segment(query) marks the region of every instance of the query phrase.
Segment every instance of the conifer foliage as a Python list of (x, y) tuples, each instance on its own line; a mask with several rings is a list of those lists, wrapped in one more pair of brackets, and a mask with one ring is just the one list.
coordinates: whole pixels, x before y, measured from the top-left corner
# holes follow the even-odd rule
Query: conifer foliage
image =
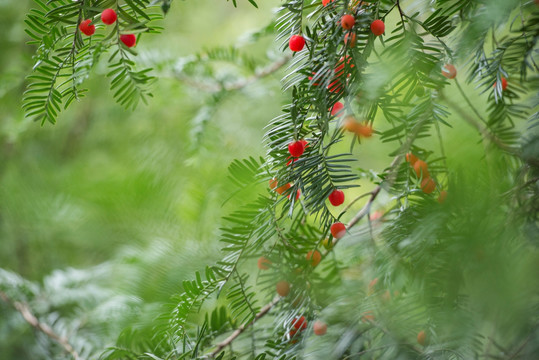
[[(532, 359), (539, 351), (539, 284), (537, 280), (539, 177), (538, 53), (539, 7), (534, 1), (483, 0), (283, 0), (271, 29), (281, 50), (290, 58), (282, 84), (290, 99), (279, 116), (269, 121), (264, 138), (267, 155), (234, 161), (228, 169), (236, 191), (258, 185), (259, 196), (224, 218), (220, 240), (223, 245), (223, 258), (215, 264), (208, 264), (187, 281), (155, 324), (150, 334), (126, 331), (109, 349), (93, 349), (104, 359), (291, 359), (310, 358), (327, 359)], [(40, 121), (54, 123), (59, 112), (85, 93), (81, 85), (104, 54), (114, 98), (129, 109), (150, 97), (151, 69), (138, 70), (135, 46), (149, 34), (160, 31), (154, 22), (171, 9), (171, 1), (156, 3), (143, 0), (49, 1), (33, 0), (38, 6), (27, 15), (27, 32), (36, 48), (35, 67), (29, 76), (24, 106), (28, 116)], [(458, 120), (470, 124), (484, 144), (484, 160), (465, 168), (449, 167), (441, 132)], [(364, 170), (362, 146), (376, 141), (390, 147), (387, 166), (382, 172)], [(0, 278), (0, 294), (16, 291)], [(449, 95), (448, 88), (456, 88), (459, 99)], [(372, 211), (378, 202), (385, 207), (380, 213)], [(359, 190), (359, 183), (371, 183), (366, 191)]]

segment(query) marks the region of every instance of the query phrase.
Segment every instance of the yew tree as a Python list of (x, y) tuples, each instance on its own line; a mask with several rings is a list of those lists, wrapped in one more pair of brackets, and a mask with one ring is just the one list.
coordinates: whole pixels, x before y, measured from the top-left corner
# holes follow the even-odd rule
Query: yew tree
[[(265, 154), (247, 154), (229, 165), (230, 178), (235, 186), (228, 201), (237, 209), (224, 218), (220, 236), (223, 257), (215, 264), (202, 264), (191, 280), (177, 279), (181, 288), (158, 318), (150, 320), (145, 331), (127, 328), (101, 348), (59, 337), (57, 352), (68, 357), (98, 359), (423, 359), (534, 359), (539, 352), (539, 82), (538, 71), (539, 7), (536, 0), (283, 0), (273, 22), (265, 25), (253, 37), (270, 35), (283, 55), (272, 63), (253, 69), (253, 75), (238, 82), (216, 83), (218, 92), (208, 101), (208, 110), (219, 105), (219, 98), (266, 76), (284, 73), (280, 84), (289, 101), (275, 119), (268, 119), (263, 139)], [(159, 78), (139, 60), (136, 46), (161, 32), (160, 21), (168, 12), (181, 11), (182, 2), (167, 0), (34, 0), (36, 7), (26, 16), (26, 31), (35, 49), (35, 65), (28, 77), (24, 101), (25, 114), (44, 126), (55, 123), (59, 113), (85, 95), (84, 82), (99, 64), (108, 66), (111, 94), (127, 110), (152, 104), (151, 89), (159, 86)], [(197, 83), (197, 62), (227, 59), (249, 67), (235, 50), (228, 52), (208, 50), (204, 58), (195, 57), (178, 72), (182, 79)], [(0, 288), (19, 309), (23, 288), (3, 279)], [(473, 135), (463, 135), (460, 144), (447, 145), (445, 133), (464, 124)], [(256, 0), (232, 0), (231, 5), (258, 11)], [(383, 151), (384, 167), (374, 169), (369, 159)], [(257, 193), (246, 202), (234, 199), (246, 190)], [(467, 153), (470, 143), (475, 146), (477, 152)]]

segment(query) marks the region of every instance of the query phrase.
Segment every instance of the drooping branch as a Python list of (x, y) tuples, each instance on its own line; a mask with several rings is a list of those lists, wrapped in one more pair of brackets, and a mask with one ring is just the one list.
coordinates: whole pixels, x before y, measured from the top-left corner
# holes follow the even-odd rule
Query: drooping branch
[(70, 354), (76, 360), (81, 360), (80, 356), (70, 343), (68, 339), (59, 335), (48, 325), (39, 321), (33, 313), (27, 304), (17, 301), (12, 300), (6, 293), (0, 291), (0, 299), (9, 304), (13, 306), (22, 316), (26, 322), (39, 331), (43, 333), (63, 347), (64, 350)]
[(247, 329), (253, 325), (257, 321), (264, 316), (280, 301), (280, 297), (276, 296), (271, 302), (266, 305), (256, 314), (254, 319), (250, 322), (246, 324), (242, 325), (238, 328), (227, 338), (215, 347), (217, 348), (208, 355), (211, 358), (217, 356), (222, 349), (229, 345), (240, 335)]

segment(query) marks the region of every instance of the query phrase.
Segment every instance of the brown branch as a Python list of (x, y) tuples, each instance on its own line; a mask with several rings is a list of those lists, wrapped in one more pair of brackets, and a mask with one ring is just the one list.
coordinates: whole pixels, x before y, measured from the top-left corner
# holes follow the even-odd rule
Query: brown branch
[(266, 305), (256, 314), (254, 319), (250, 322), (246, 324), (242, 325), (238, 328), (227, 338), (223, 341), (217, 345), (216, 349), (209, 354), (209, 357), (212, 358), (218, 355), (221, 350), (232, 343), (235, 339), (251, 326), (258, 320), (264, 316), (279, 302), (281, 298), (277, 295), (271, 302)]
[(9, 304), (13, 306), (22, 316), (26, 322), (36, 329), (43, 333), (63, 347), (65, 351), (72, 355), (75, 360), (81, 359), (77, 352), (69, 342), (67, 338), (61, 336), (54, 332), (54, 330), (48, 325), (39, 321), (36, 317), (31, 311), (28, 305), (24, 303), (12, 300), (6, 293), (0, 291), (0, 299)]
[(290, 61), (291, 57), (290, 54), (261, 69), (255, 72), (255, 74), (247, 78), (227, 84), (206, 84), (195, 81), (189, 77), (181, 73), (177, 73), (176, 77), (188, 85), (204, 91), (210, 92), (229, 91), (233, 91), (240, 90), (257, 81), (258, 80), (271, 75), (275, 73)]

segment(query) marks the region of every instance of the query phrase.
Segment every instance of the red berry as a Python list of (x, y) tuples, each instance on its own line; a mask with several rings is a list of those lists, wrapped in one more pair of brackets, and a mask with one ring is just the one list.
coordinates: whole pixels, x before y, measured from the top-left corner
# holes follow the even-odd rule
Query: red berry
[(327, 324), (324, 323), (324, 322), (317, 320), (313, 325), (313, 331), (315, 335), (320, 336), (325, 335), (327, 331)]
[(257, 265), (260, 270), (268, 270), (270, 265), (273, 263), (268, 259), (264, 257), (260, 257), (258, 260), (258, 261)]
[(442, 75), (447, 78), (449, 79), (453, 79), (456, 77), (457, 73), (456, 67), (450, 64), (446, 64), (442, 69)]
[(345, 197), (343, 191), (336, 189), (329, 195), (328, 199), (333, 206), (338, 206), (344, 203)]
[(126, 46), (130, 48), (136, 45), (136, 36), (133, 34), (122, 34), (124, 35), (120, 35), (120, 39)]
[[(344, 75), (345, 63), (345, 57), (341, 57), (337, 63), (337, 65), (335, 69), (335, 74), (338, 78), (339, 77)], [(353, 60), (351, 56), (350, 55), (346, 55), (346, 63), (349, 67), (350, 68), (354, 68), (355, 66), (353, 62), (351, 61)]]
[(344, 38), (344, 42), (348, 47), (353, 48), (355, 47), (356, 43), (356, 34), (352, 32), (348, 33), (347, 33)]
[(113, 24), (117, 19), (117, 16), (116, 11), (110, 8), (106, 8), (101, 14), (101, 19), (104, 24), (109, 25)]
[(317, 250), (312, 251), (312, 250), (308, 252), (306, 256), (306, 259), (311, 262), (312, 266), (315, 267), (319, 264), (322, 258), (322, 257), (321, 253)]
[(336, 102), (333, 106), (331, 111), (331, 115), (334, 116), (335, 116), (341, 113), (344, 108), (344, 104), (340, 102)]
[(327, 86), (327, 88), (328, 90), (333, 93), (339, 93), (343, 91), (343, 85), (341, 81), (337, 79), (333, 81)]
[(294, 141), (288, 145), (288, 150), (292, 157), (299, 157), (304, 153), (305, 147), (304, 143), (301, 141)]
[(297, 317), (293, 319), (292, 324), (296, 330), (305, 330), (307, 327), (307, 322), (304, 316), (302, 316), (298, 318)]
[(276, 188), (278, 184), (278, 180), (275, 178), (273, 178), (269, 180), (269, 188), (272, 190)]
[[(296, 193), (296, 199), (295, 197), (296, 202), (300, 197), (301, 195), (301, 191), (298, 189)], [(288, 197), (289, 201), (291, 199), (291, 195), (293, 194), (289, 194)]]
[(91, 24), (91, 19), (87, 19), (83, 21), (82, 21), (79, 26), (79, 30), (86, 35), (89, 36), (93, 35), (95, 32), (95, 25)]
[(328, 5), (329, 3), (335, 1), (333, 0), (322, 0), (322, 3), (324, 7)]
[(293, 51), (295, 52), (300, 51), (304, 48), (305, 44), (305, 39), (300, 35), (292, 35), (289, 41), (289, 48)]
[[(502, 77), (501, 80), (502, 87), (502, 91), (505, 91), (506, 90), (508, 86), (508, 82), (506, 78), (504, 77)], [(497, 86), (497, 82), (495, 82), (494, 85), (495, 88)]]
[(426, 334), (423, 330), (419, 332), (417, 336), (417, 341), (420, 345), (424, 346), (426, 342)]
[(339, 239), (346, 235), (346, 228), (344, 224), (340, 222), (335, 222), (337, 223), (332, 224), (330, 228), (331, 233), (334, 238)]
[(352, 15), (348, 14), (346, 14), (342, 16), (341, 21), (341, 26), (346, 30), (351, 30), (353, 27), (355, 23), (355, 19)]
[(283, 281), (278, 282), (276, 285), (276, 290), (280, 297), (285, 297), (289, 294), (290, 290), (290, 286), (288, 282), (283, 280)]
[(431, 194), (436, 188), (436, 184), (432, 178), (428, 177), (422, 180), (421, 185), (422, 191), (426, 194)]
[(379, 36), (383, 34), (385, 31), (385, 25), (383, 21), (378, 19), (372, 22), (370, 27), (372, 32), (375, 36)]

